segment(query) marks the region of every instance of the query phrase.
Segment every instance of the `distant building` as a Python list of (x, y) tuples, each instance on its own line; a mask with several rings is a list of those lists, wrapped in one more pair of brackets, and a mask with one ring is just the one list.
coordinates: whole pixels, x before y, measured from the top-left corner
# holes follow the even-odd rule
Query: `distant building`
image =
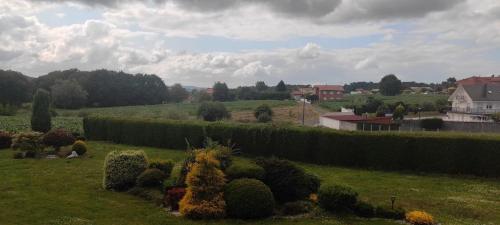
[(476, 121), (486, 121), (490, 120), (492, 114), (500, 112), (500, 77), (472, 77), (457, 81), (458, 86), (448, 100), (452, 102), (452, 107), (451, 111), (447, 113), (448, 120), (457, 121), (467, 121), (471, 122)]
[(298, 101), (302, 99), (305, 94), (305, 96), (312, 95), (316, 94), (315, 89), (311, 87), (303, 87), (296, 90), (291, 93), (291, 94), (294, 99)]
[(206, 91), (206, 93), (210, 95), (211, 96), (212, 96), (214, 91), (213, 92), (213, 88), (207, 88)]
[(343, 86), (339, 85), (316, 85), (312, 88), (314, 88), (319, 101), (338, 100), (343, 98), (344, 94), (344, 90)]
[(354, 115), (352, 112), (342, 112), (340, 113), (333, 113), (320, 116), (320, 126), (322, 126), (338, 130), (346, 130), (350, 131), (361, 130), (368, 131), (391, 130), (398, 130), (398, 125), (393, 122), (391, 117), (371, 117)]

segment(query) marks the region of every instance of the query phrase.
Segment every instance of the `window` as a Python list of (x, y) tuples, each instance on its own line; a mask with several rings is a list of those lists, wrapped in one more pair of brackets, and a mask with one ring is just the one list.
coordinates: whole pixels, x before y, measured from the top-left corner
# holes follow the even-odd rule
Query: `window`
[(486, 109), (492, 109), (493, 108), (492, 105), (486, 105)]

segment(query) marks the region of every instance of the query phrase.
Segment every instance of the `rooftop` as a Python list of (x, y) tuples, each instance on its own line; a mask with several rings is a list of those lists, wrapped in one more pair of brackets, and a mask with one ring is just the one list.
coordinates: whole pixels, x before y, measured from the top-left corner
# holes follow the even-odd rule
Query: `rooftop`
[(368, 117), (356, 115), (324, 115), (323, 117), (340, 121), (350, 122), (359, 123), (364, 123), (362, 122), (373, 124), (392, 124), (392, 118), (390, 117)]
[(344, 91), (344, 89), (342, 85), (315, 85), (314, 88), (316, 88), (320, 90), (321, 92), (321, 90), (334, 91)]

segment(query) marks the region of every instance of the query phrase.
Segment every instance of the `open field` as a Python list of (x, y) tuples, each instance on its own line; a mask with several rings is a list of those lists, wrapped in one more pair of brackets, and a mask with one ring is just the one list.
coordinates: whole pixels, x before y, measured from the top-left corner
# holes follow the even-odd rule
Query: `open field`
[[(77, 110), (71, 110), (57, 109), (58, 116), (53, 117), (53, 127), (62, 127), (75, 132), (82, 133), (82, 117), (87, 116), (105, 116), (135, 118), (164, 119), (196, 119), (196, 111), (200, 103), (179, 103), (177, 104), (170, 104), (139, 106), (133, 106), (98, 108), (88, 108)], [(223, 103), (233, 115), (232, 120), (245, 121), (251, 122), (256, 120), (253, 116), (253, 110), (261, 104), (267, 104), (278, 112), (275, 118), (277, 122), (293, 123), (297, 122), (300, 108), (295, 101), (261, 100), (252, 100), (250, 101), (236, 101)], [(30, 116), (31, 112), (26, 107), (19, 110), (16, 116), (0, 116), (0, 130), (15, 131), (23, 131), (30, 130)], [(305, 115), (315, 115), (312, 112)]]
[(396, 96), (385, 96), (378, 94), (375, 95), (346, 95), (343, 100), (333, 101), (329, 101), (320, 103), (319, 106), (325, 109), (332, 111), (338, 111), (344, 105), (361, 103), (365, 102), (368, 97), (373, 97), (382, 100), (385, 104), (390, 104), (402, 101), (406, 104), (422, 104), (428, 102), (433, 104), (436, 100), (443, 99), (447, 99), (449, 95), (437, 94), (404, 94)]
[[(213, 221), (193, 221), (170, 215), (152, 203), (127, 194), (106, 191), (101, 188), (103, 159), (108, 152), (113, 150), (144, 149), (150, 158), (169, 158), (180, 162), (184, 157), (184, 151), (118, 145), (101, 142), (89, 142), (90, 149), (87, 157), (73, 160), (58, 159), (52, 160), (41, 159), (37, 160), (30, 159), (16, 160), (12, 159), (12, 150), (0, 150), (0, 157), (0, 191), (0, 208), (9, 210), (0, 210), (0, 220), (2, 225), (27, 224), (76, 224), (81, 225), (100, 224), (181, 224), (186, 225), (197, 224), (321, 224), (343, 225), (352, 224), (370, 224), (387, 225), (400, 223), (387, 220), (372, 219), (368, 220), (351, 217), (325, 215), (319, 218), (273, 219), (254, 221), (225, 220)], [(453, 177), (438, 175), (413, 175), (398, 173), (381, 172), (304, 164), (298, 164), (307, 170), (320, 176), (324, 183), (337, 183), (351, 186), (360, 193), (360, 198), (376, 204), (390, 205), (390, 196), (397, 195), (397, 204), (410, 210), (419, 209), (427, 211), (434, 215), (441, 224), (500, 224), (500, 181), (476, 178)]]

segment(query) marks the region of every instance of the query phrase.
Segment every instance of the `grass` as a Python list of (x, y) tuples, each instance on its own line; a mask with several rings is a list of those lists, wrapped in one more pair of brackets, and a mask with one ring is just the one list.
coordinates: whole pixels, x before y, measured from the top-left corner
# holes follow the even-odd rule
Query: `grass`
[[(19, 224), (76, 224), (80, 225), (101, 224), (170, 224), (174, 225), (217, 224), (269, 224), (273, 225), (290, 224), (330, 224), (335, 225), (368, 224), (388, 225), (400, 223), (387, 220), (374, 220), (360, 219), (355, 217), (326, 215), (320, 218), (284, 219), (272, 219), (252, 221), (228, 220), (208, 221), (193, 221), (169, 215), (163, 210), (152, 203), (124, 193), (106, 191), (101, 188), (103, 159), (110, 150), (144, 149), (150, 158), (168, 158), (180, 162), (185, 156), (183, 151), (118, 145), (101, 142), (89, 142), (90, 149), (86, 158), (70, 160), (62, 159), (49, 160), (45, 159), (35, 160), (31, 159), (13, 160), (11, 150), (0, 150), (0, 209), (0, 220), (2, 225)], [(298, 164), (307, 170), (320, 176), (324, 183), (337, 183), (351, 186), (360, 193), (360, 198), (376, 204), (390, 205), (389, 197), (393, 195), (397, 195), (397, 204), (409, 209), (419, 209), (427, 211), (434, 215), (437, 220), (443, 224), (500, 224), (500, 181), (477, 178), (453, 177), (437, 175), (415, 175), (362, 170), (304, 164)]]
[(356, 104), (365, 102), (370, 96), (381, 100), (387, 104), (391, 104), (402, 101), (406, 104), (417, 104), (421, 105), (426, 102), (433, 103), (440, 99), (447, 99), (449, 95), (439, 94), (403, 94), (396, 96), (385, 96), (378, 94), (374, 95), (346, 95), (342, 100), (322, 102), (318, 105), (321, 107), (328, 110), (333, 111), (338, 111), (342, 106), (350, 104)]

